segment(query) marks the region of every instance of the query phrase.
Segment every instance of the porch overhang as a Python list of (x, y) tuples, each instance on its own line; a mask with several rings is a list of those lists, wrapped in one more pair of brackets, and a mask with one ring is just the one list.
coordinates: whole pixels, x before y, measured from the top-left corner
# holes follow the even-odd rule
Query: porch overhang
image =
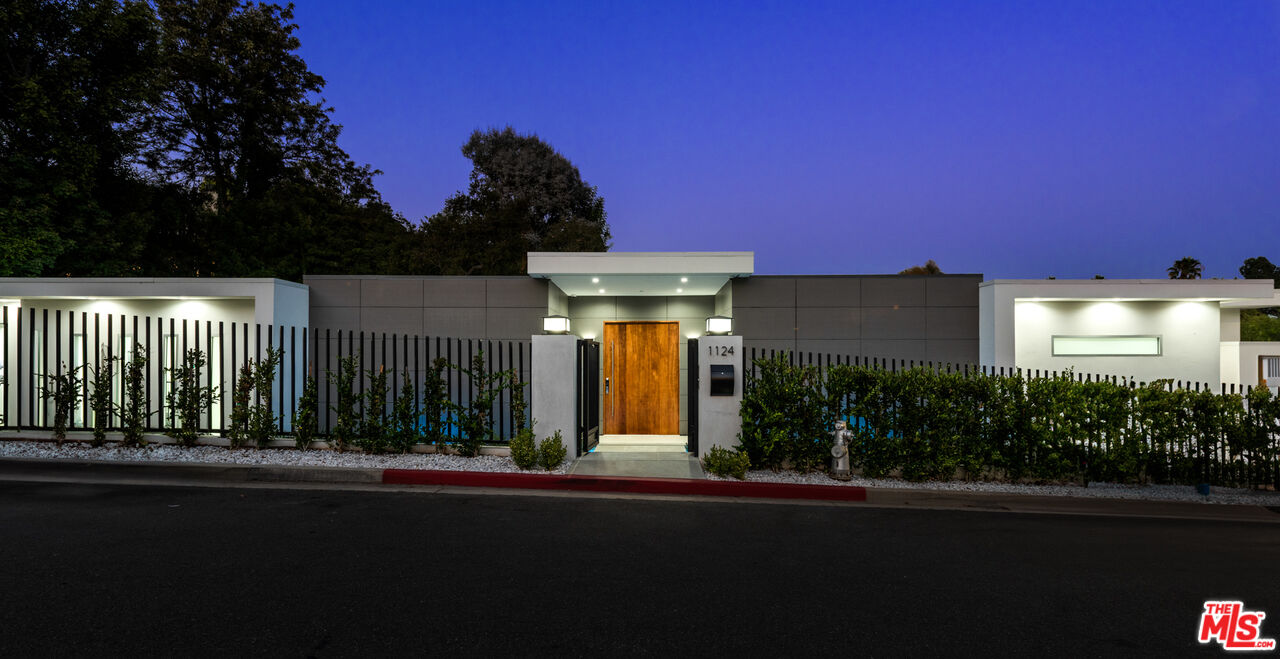
[(754, 252), (529, 252), (528, 256), (528, 273), (531, 277), (549, 280), (569, 296), (700, 296), (715, 295), (730, 278), (751, 276), (754, 269)]

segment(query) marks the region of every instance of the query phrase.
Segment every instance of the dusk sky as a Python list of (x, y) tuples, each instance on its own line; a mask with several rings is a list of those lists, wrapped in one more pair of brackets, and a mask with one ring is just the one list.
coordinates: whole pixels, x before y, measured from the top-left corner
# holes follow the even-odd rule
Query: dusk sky
[(325, 95), (345, 129), (341, 143), (354, 158), (384, 171), (377, 185), (391, 205), (414, 223), (438, 211), (448, 195), (466, 188), (470, 164), (459, 151), (473, 129), (506, 126), (538, 135), (571, 160), (604, 198), (615, 251), (754, 250), (757, 274), (893, 273), (933, 257), (945, 271), (1000, 277), (1160, 277), (1179, 256), (1200, 258), (1207, 276), (1232, 277), (1245, 257), (1263, 255), (1280, 264), (1280, 1), (1150, 2), (936, 2), (731, 3), (366, 2), (302, 0), (295, 9), (304, 58), (328, 83)]

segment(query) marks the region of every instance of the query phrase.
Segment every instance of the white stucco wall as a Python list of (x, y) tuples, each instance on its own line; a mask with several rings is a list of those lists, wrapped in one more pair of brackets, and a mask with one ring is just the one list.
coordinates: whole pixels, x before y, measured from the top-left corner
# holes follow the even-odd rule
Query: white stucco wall
[[(1260, 356), (1280, 356), (1280, 342), (1244, 341), (1231, 344), (1235, 349), (1238, 359), (1236, 363), (1236, 369), (1238, 369), (1238, 379), (1229, 381), (1238, 383), (1245, 386), (1256, 386), (1258, 382), (1258, 364)], [(1280, 386), (1280, 380), (1267, 383), (1275, 390)]]
[[(1163, 378), (1217, 384), (1221, 379), (1220, 310), (1218, 302), (1169, 301), (1018, 301), (1014, 303), (1014, 338), (1016, 363), (1020, 368), (1060, 371), (1070, 368), (1079, 373), (1125, 376), (1147, 381)], [(1052, 355), (1052, 338), (1056, 335), (1087, 336), (1131, 335), (1155, 335), (1161, 337), (1161, 356), (1084, 356), (1056, 357)]]

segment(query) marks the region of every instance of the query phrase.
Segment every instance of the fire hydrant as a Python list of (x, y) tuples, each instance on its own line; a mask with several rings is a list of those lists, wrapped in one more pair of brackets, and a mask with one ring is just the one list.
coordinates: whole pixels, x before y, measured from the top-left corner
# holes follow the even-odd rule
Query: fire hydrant
[(846, 421), (842, 419), (835, 422), (835, 429), (832, 433), (834, 437), (834, 442), (831, 449), (832, 461), (831, 477), (837, 480), (847, 481), (851, 479), (849, 453), (849, 440), (852, 433), (848, 430)]

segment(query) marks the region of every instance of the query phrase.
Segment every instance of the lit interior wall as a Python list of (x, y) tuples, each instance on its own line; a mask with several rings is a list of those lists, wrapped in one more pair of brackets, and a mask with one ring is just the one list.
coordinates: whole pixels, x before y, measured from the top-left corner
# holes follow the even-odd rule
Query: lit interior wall
[[(1125, 376), (1144, 381), (1166, 378), (1217, 385), (1221, 378), (1220, 309), (1217, 302), (1165, 301), (1097, 301), (1069, 302), (1019, 301), (1015, 304), (1015, 361), (1021, 368), (1060, 371), (1070, 368), (1079, 373)], [(1052, 356), (1052, 339), (1055, 335), (1078, 336), (1113, 336), (1156, 335), (1161, 337), (1161, 356)]]

